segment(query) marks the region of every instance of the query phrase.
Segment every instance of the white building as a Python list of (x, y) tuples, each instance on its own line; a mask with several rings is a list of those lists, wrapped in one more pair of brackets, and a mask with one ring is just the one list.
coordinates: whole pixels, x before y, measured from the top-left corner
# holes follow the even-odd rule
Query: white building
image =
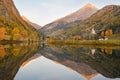
[(96, 34), (96, 33), (93, 27), (91, 33), (92, 34)]

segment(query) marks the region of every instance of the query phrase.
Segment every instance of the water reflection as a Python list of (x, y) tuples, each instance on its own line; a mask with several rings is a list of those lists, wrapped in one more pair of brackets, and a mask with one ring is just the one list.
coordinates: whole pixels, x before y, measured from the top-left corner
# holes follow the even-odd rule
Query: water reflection
[[(99, 80), (108, 80), (112, 79), (116, 80), (120, 79), (120, 59), (120, 53), (119, 55), (120, 50), (119, 48), (115, 49), (109, 48), (90, 48), (86, 48), (79, 46), (55, 46), (51, 45), (53, 46), (48, 46), (41, 50), (36, 54), (43, 57), (37, 57), (37, 59), (34, 58), (36, 57), (32, 57), (32, 62), (31, 59), (27, 61), (29, 64), (28, 66), (22, 67), (20, 69), (18, 73), (15, 78), (15, 80)], [(20, 75), (24, 73), (27, 74), (23, 76)], [(56, 74), (59, 73), (59, 75)], [(35, 74), (37, 75), (32, 75)], [(64, 65), (64, 69), (63, 67)], [(31, 70), (32, 68), (32, 72)], [(28, 71), (29, 70), (31, 71)], [(31, 73), (33, 74), (30, 74)]]
[(61, 46), (51, 45), (44, 47), (46, 45), (30, 44), (11, 44), (9, 45), (0, 45), (0, 79), (3, 80), (48, 80), (119, 80), (120, 78), (120, 54), (120, 49), (118, 46), (117, 48), (113, 47), (105, 47), (97, 48), (93, 47), (75, 46)]
[(0, 58), (3, 58), (5, 56), (6, 52), (3, 45), (0, 45)]
[(14, 44), (4, 45), (0, 45), (0, 80), (13, 80), (13, 79), (20, 67), (23, 62), (26, 61), (26, 60), (34, 55), (38, 49), (39, 48), (40, 48), (38, 44), (31, 44), (25, 43), (23, 44)]

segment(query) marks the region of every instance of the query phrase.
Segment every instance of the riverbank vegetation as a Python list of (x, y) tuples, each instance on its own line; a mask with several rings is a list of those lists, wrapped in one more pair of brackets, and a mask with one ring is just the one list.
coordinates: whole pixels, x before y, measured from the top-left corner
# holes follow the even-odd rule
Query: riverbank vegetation
[(116, 46), (120, 46), (120, 40), (47, 40), (47, 43), (50, 44), (62, 44), (75, 45), (107, 45)]

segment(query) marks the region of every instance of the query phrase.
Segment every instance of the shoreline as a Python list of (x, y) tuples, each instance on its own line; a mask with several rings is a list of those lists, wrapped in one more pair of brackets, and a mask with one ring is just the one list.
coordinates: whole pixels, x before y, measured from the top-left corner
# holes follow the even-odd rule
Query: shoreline
[(120, 46), (120, 40), (50, 40), (46, 42), (49, 44), (60, 44), (73, 45), (101, 45), (114, 46)]

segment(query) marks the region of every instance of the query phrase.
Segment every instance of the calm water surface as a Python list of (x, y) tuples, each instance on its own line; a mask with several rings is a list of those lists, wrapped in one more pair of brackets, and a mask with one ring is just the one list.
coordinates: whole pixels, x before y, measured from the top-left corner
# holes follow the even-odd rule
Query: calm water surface
[(104, 47), (97, 48), (90, 46), (91, 47), (77, 46), (56, 46), (54, 45), (44, 46), (36, 44), (13, 44), (9, 45), (0, 45), (0, 80), (120, 80), (120, 47)]

